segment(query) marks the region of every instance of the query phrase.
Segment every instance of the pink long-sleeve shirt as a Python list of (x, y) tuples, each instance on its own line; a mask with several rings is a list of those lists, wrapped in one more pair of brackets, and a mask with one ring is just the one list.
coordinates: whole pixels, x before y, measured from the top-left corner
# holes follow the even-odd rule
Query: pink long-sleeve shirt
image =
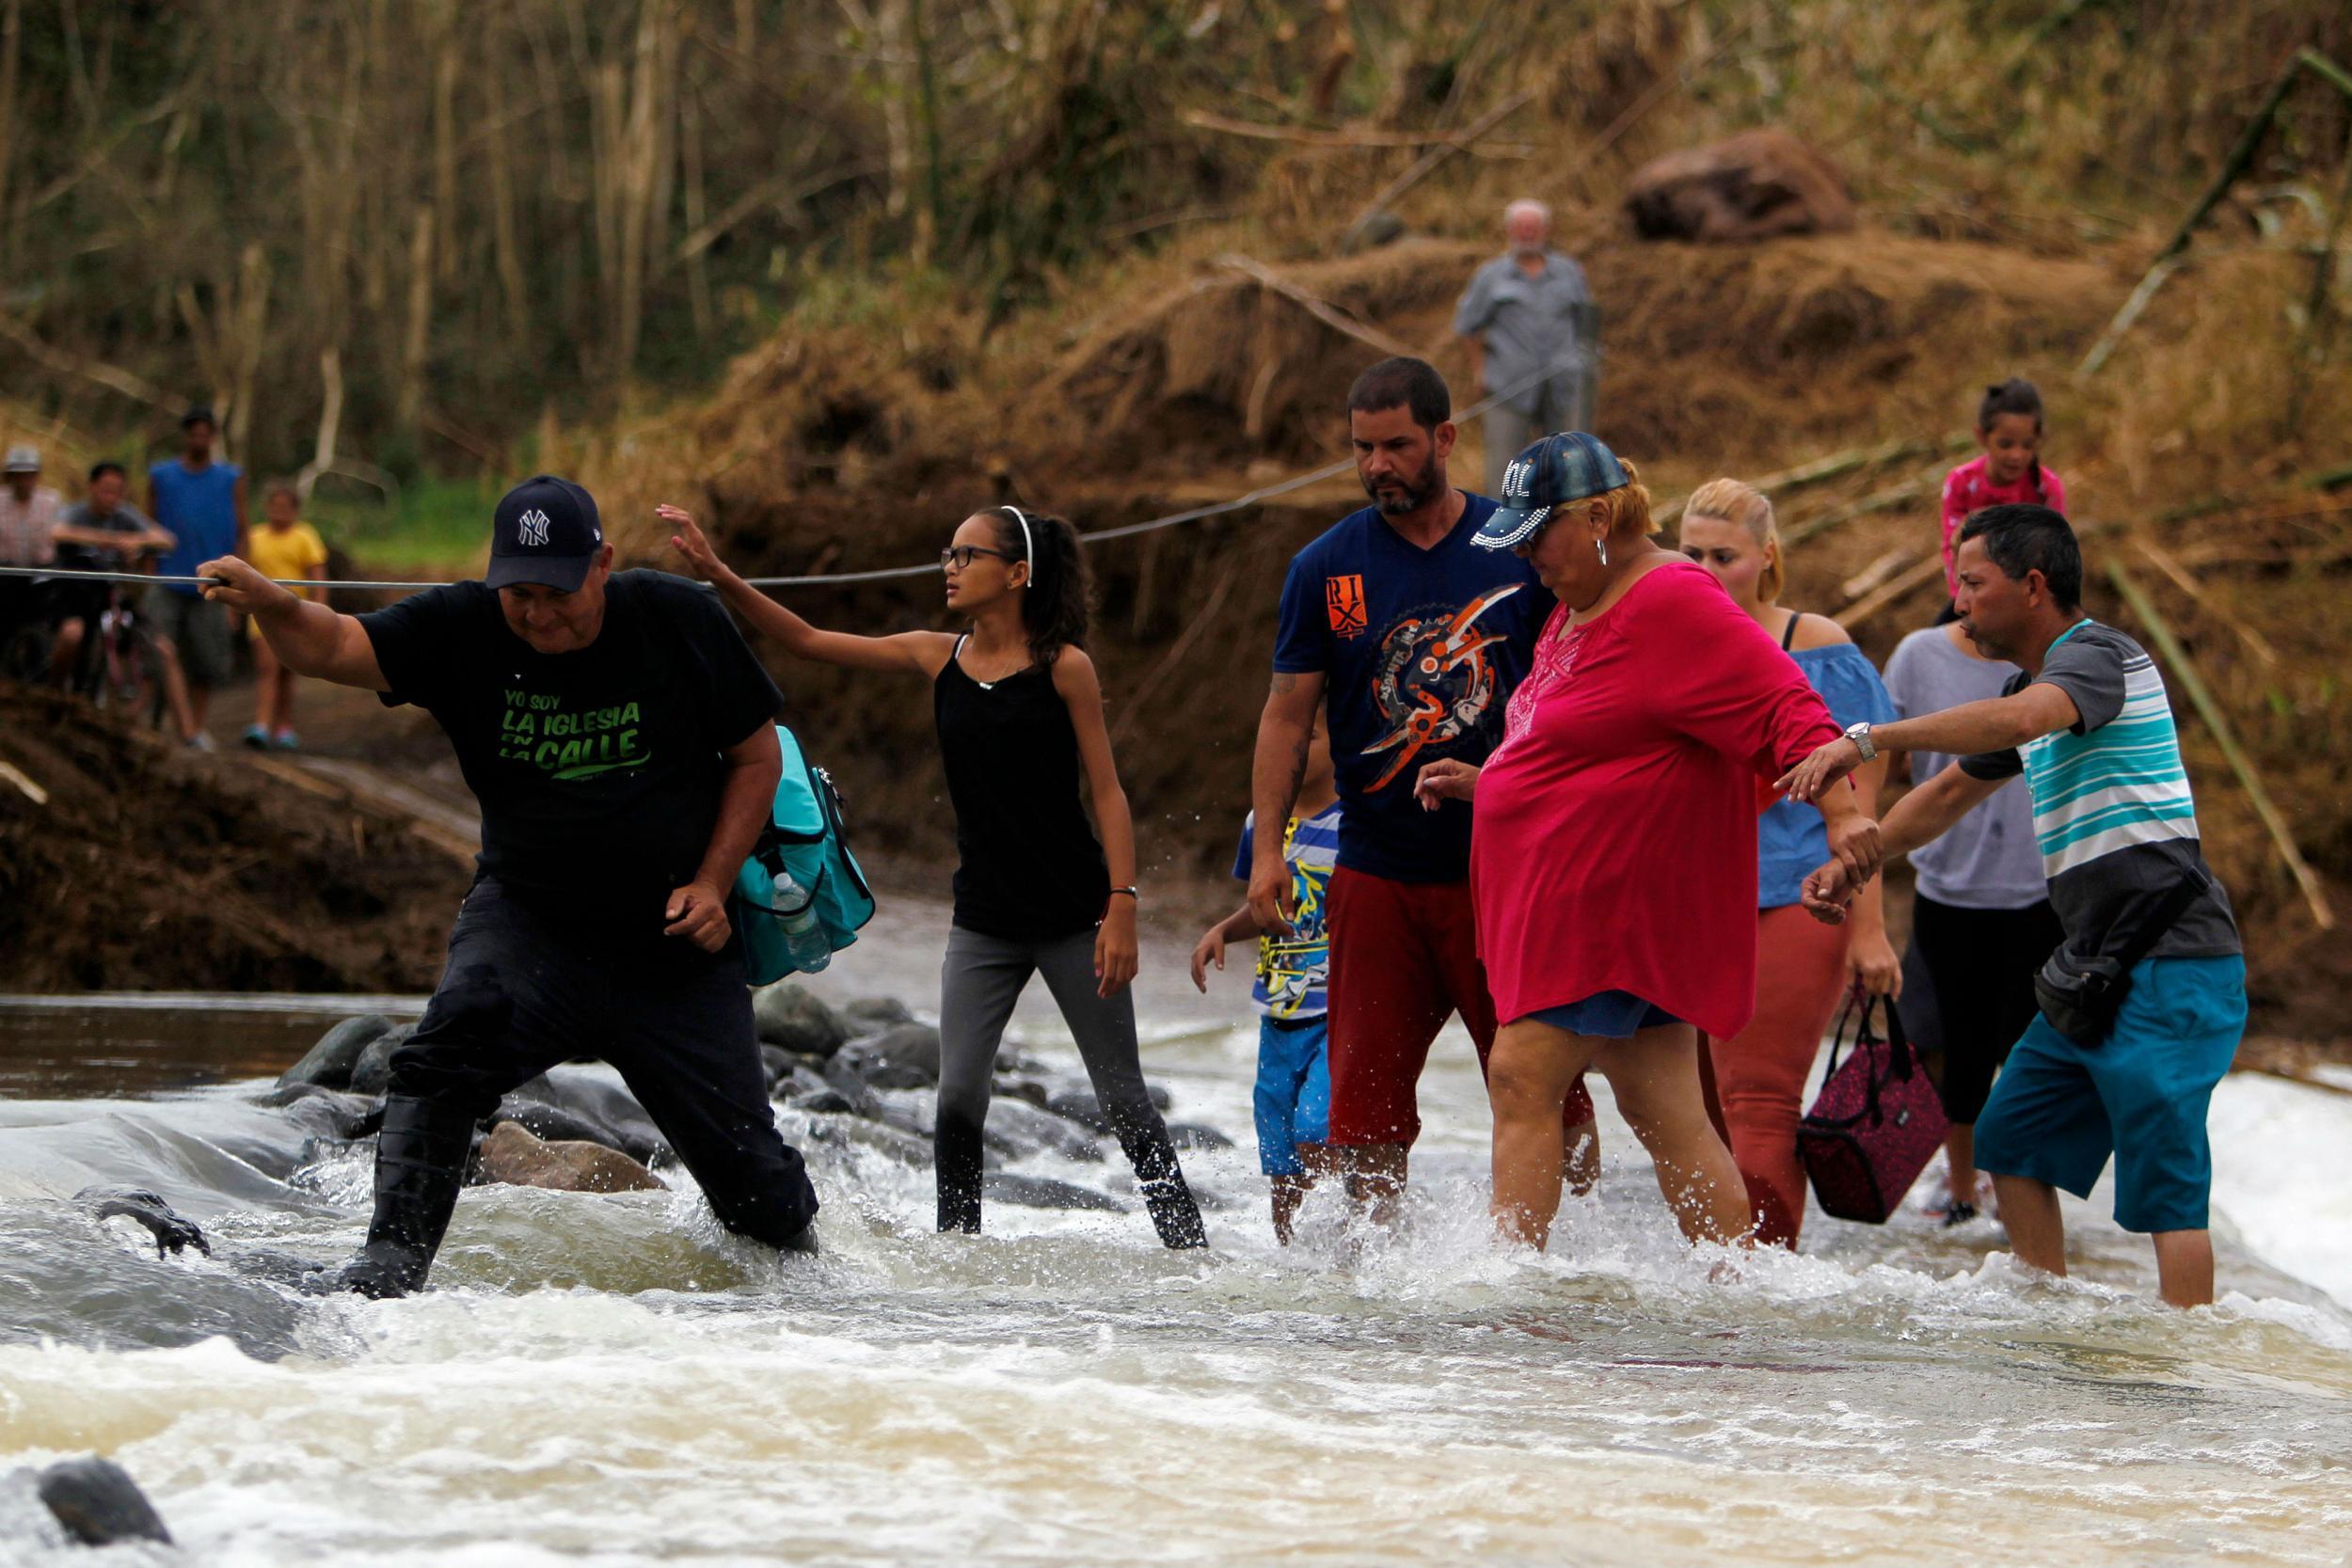
[(1756, 1004), (1756, 817), (1772, 779), (1840, 732), (1799, 667), (1702, 567), (1679, 561), (1649, 570), (1611, 610), (1562, 639), (1566, 610), (1556, 610), (1538, 643), (1534, 667), (1507, 709), (1504, 739), (1485, 767), (1476, 788), (1471, 874), (1479, 944), (1499, 1019), (1509, 1021), (1612, 990), (1629, 991), (1720, 1038), (1739, 1034)]

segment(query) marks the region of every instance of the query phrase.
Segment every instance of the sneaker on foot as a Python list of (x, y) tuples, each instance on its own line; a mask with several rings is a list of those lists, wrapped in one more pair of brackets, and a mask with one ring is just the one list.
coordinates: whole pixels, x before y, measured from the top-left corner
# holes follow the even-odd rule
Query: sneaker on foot
[(215, 750), (215, 744), (209, 733), (200, 732), (184, 739), (184, 744), (187, 749), (208, 752)]
[(1950, 1228), (1972, 1221), (1978, 1216), (1978, 1210), (1971, 1204), (1955, 1201), (1948, 1204), (1944, 1211), (1942, 1224), (1944, 1227)]
[(270, 744), (277, 749), (282, 751), (293, 751), (298, 749), (299, 741), (295, 731), (291, 728), (280, 728), (270, 738)]
[(246, 727), (242, 736), (243, 742), (246, 747), (257, 750), (265, 749), (270, 742), (269, 733), (259, 722)]

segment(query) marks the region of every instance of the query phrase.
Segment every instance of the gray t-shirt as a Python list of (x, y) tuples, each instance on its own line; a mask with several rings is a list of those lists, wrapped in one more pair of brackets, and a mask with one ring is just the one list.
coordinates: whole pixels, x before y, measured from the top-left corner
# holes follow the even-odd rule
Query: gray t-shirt
[[(2031, 797), (2025, 786), (2012, 781), (1968, 813), (1944, 835), (1910, 854), (1918, 892), (1934, 902), (1965, 909), (2010, 910), (2028, 908), (2048, 898), (2048, 888), (2034, 831)], [(1977, 657), (1954, 645), (1942, 626), (1913, 632), (1900, 642), (1886, 665), (1884, 682), (1899, 718), (1906, 720), (2001, 695), (2008, 681), (2021, 672), (2007, 661)], [(1959, 759), (1945, 753), (1920, 752), (1909, 754), (1914, 782), (1922, 784)]]
[[(1559, 367), (1549, 382), (1555, 385), (1554, 407), (1565, 407), (1578, 384), (1577, 367), (1595, 346), (1579, 341), (1579, 311), (1593, 302), (1584, 276), (1577, 261), (1555, 250), (1546, 251), (1544, 272), (1532, 278), (1521, 270), (1514, 254), (1507, 252), (1480, 267), (1458, 302), (1454, 323), (1456, 335), (1481, 337), (1485, 347), (1484, 386), (1488, 392), (1513, 388), (1549, 365)], [(1540, 405), (1545, 381), (1518, 390), (1505, 404), (1521, 414), (1532, 416)]]
[[(2079, 723), (2015, 749), (1966, 757), (1959, 764), (1969, 776), (1989, 781), (2026, 775), (2053, 906), (2075, 953), (2088, 957), (2115, 949), (2185, 874), (2204, 867), (2193, 802), (2165, 685), (2153, 661), (2134, 640), (2113, 628), (2085, 618), (2050, 646), (2038, 677), (2017, 674), (2006, 684), (2005, 695), (2035, 683), (2050, 683), (2067, 693), (2079, 712)], [(2215, 879), (2150, 949), (2150, 957), (2227, 956), (2243, 950), (2226, 895)]]

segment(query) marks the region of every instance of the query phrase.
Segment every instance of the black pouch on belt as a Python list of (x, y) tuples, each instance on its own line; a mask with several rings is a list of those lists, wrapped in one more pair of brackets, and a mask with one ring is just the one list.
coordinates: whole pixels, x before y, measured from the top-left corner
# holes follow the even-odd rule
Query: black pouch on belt
[(2202, 867), (2193, 867), (2152, 904), (2144, 906), (2127, 939), (2115, 949), (2083, 957), (2062, 942), (2051, 955), (2034, 979), (2034, 990), (2042, 1015), (2057, 1030), (2080, 1046), (2094, 1047), (2105, 1041), (2131, 988), (2131, 973), (2211, 882)]

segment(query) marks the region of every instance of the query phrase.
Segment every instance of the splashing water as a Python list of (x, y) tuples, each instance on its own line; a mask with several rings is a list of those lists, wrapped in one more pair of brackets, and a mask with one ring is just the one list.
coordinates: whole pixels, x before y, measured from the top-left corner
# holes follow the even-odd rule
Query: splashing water
[[(294, 1186), (266, 1174), (287, 1133), (236, 1085), (143, 1101), (0, 1101), (0, 1469), (96, 1449), (132, 1469), (197, 1561), (421, 1564), (656, 1561), (1366, 1562), (2342, 1561), (2352, 1527), (2352, 1319), (2324, 1293), (2256, 1259), (2223, 1228), (2223, 1304), (2186, 1315), (2154, 1307), (2144, 1241), (2070, 1203), (2079, 1277), (2063, 1283), (2021, 1275), (1986, 1222), (1947, 1233), (1911, 1214), (1882, 1229), (1811, 1218), (1804, 1256), (1695, 1254), (1676, 1240), (1640, 1151), (1601, 1094), (1607, 1174), (1597, 1196), (1568, 1201), (1549, 1254), (1498, 1246), (1484, 1217), (1484, 1102), (1465, 1038), (1444, 1038), (1423, 1089), (1425, 1133), (1400, 1231), (1365, 1236), (1329, 1191), (1311, 1196), (1294, 1249), (1274, 1246), (1247, 1131), (1253, 1027), (1147, 1007), (1180, 1023), (1146, 1053), (1183, 1117), (1242, 1134), (1243, 1148), (1184, 1157), (1212, 1208), (1209, 1255), (1159, 1251), (1120, 1166), (1037, 1154), (1011, 1168), (1111, 1193), (1130, 1212), (1057, 1212), (992, 1204), (982, 1237), (931, 1235), (930, 1175), (783, 1110), (826, 1198), (823, 1258), (778, 1259), (723, 1235), (691, 1190), (595, 1197), (507, 1187), (468, 1192), (428, 1294), (400, 1302), (301, 1302), (217, 1260), (163, 1260), (126, 1221), (93, 1224), (56, 1200), (88, 1180), (157, 1186), (216, 1241), (335, 1258), (358, 1238), (366, 1170), (357, 1152), (308, 1163)], [(1057, 1060), (1049, 1014), (1026, 1011), (1034, 1049)]]

